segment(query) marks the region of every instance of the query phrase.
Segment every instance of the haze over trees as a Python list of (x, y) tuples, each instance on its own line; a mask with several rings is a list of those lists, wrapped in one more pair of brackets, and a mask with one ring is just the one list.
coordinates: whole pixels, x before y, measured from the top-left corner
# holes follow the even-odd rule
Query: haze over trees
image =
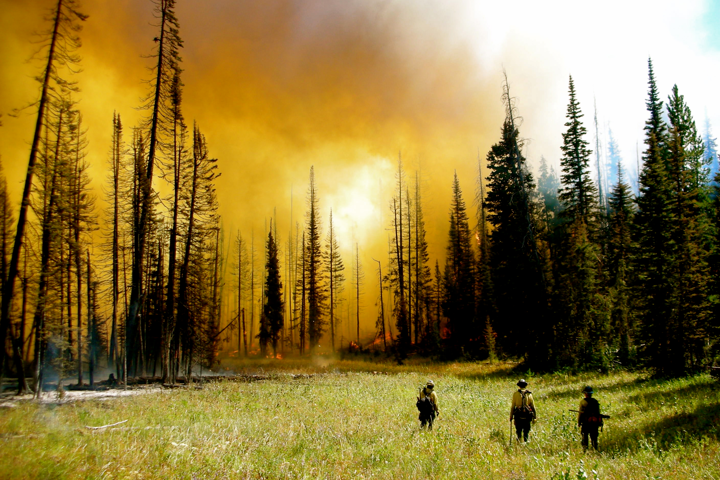
[[(157, 376), (170, 383), (216, 365), (221, 350), (229, 356), (273, 356), (363, 352), (388, 355), (400, 362), (412, 354), (441, 359), (523, 359), (532, 369), (605, 369), (643, 365), (662, 375), (675, 376), (708, 366), (717, 356), (720, 313), (720, 178), (715, 141), (708, 124), (702, 134), (677, 85), (663, 103), (649, 60), (647, 108), (642, 164), (634, 195), (630, 173), (610, 131), (605, 165), (593, 151), (573, 78), (569, 79), (566, 123), (555, 126), (562, 143), (561, 159), (541, 159), (537, 177), (530, 169), (507, 78), (502, 90), (506, 116), (497, 126), (497, 140), (478, 162), (477, 178), (432, 179), (446, 185), (449, 196), (444, 244), (430, 245), (426, 229), (424, 192), (419, 171), (407, 172), (399, 153), (391, 198), (376, 236), (388, 239), (387, 255), (370, 268), (360, 262), (360, 244), (339, 237), (331, 206), (322, 203), (314, 166), (309, 171), (303, 219), (279, 233), (276, 215), (264, 228), (257, 248), (253, 227), (227, 234), (219, 217), (216, 183), (220, 173), (208, 141), (195, 121), (190, 130), (183, 109), (182, 38), (173, 0), (153, 0), (156, 34), (151, 49), (152, 73), (142, 108), (146, 120), (128, 128), (117, 112), (108, 112), (108, 151), (102, 213), (92, 193), (86, 137), (72, 72), (79, 68), (80, 24), (87, 19), (74, 0), (57, 0), (48, 28), (26, 178), (20, 203), (10, 198), (0, 169), (0, 266), (2, 295), (0, 375), (18, 377), (18, 390), (40, 392), (49, 374), (94, 383), (97, 368), (108, 368), (119, 378)], [(374, 332), (361, 332), (360, 311), (372, 311)], [(471, 213), (461, 186), (477, 185)], [(350, 288), (345, 288), (345, 261), (351, 261)], [(595, 150), (601, 146), (596, 122)], [(590, 159), (597, 159), (595, 181)], [(354, 250), (344, 261), (342, 248)]]

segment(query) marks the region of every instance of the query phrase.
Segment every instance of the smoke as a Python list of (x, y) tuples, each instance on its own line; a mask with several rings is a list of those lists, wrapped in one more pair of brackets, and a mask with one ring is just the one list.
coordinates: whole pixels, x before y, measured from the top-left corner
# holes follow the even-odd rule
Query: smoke
[[(687, 57), (699, 43), (678, 39), (694, 29), (703, 9), (700, 1), (684, 6), (682, 15), (670, 4), (647, 2), (600, 10), (567, 2), (544, 4), (520, 1), (508, 4), (466, 1), (408, 0), (252, 0), (215, 0), (211, 2), (178, 1), (177, 13), (185, 46), (183, 50), (184, 114), (189, 123), (196, 121), (207, 138), (211, 155), (219, 159), (218, 197), (226, 235), (231, 239), (238, 229), (261, 245), (269, 218), (276, 214), (282, 249), (289, 229), (303, 220), (309, 171), (314, 164), (323, 221), (326, 227), (330, 208), (348, 269), (354, 242), (358, 242), (366, 277), (363, 318), (368, 332), (375, 316), (375, 258), (386, 261), (389, 210), (398, 156), (402, 155), (409, 181), (420, 171), (432, 262), (445, 254), (452, 174), (457, 171), (468, 207), (474, 195), (477, 162), (499, 138), (503, 114), (501, 99), (502, 71), (505, 67), (522, 118), (521, 135), (529, 139), (529, 157), (536, 160), (542, 154), (557, 165), (567, 94), (567, 77), (573, 74), (587, 122), (591, 117), (592, 97), (597, 94), (602, 124), (611, 121), (622, 150), (628, 157), (642, 137), (647, 56), (652, 54), (661, 86), (690, 78), (690, 72), (675, 80), (663, 52)], [(90, 15), (82, 34), (83, 72), (77, 75), (82, 91), (79, 96), (90, 142), (89, 159), (98, 197), (105, 178), (113, 110), (122, 116), (127, 138), (146, 113), (136, 110), (149, 88), (151, 53), (156, 32), (150, 0), (86, 1), (83, 11)], [(30, 32), (42, 30), (41, 15), (53, 3), (48, 0), (3, 0), (0, 21), (0, 113), (36, 101), (38, 87), (33, 81), (41, 62), (26, 62), (36, 48)], [(26, 167), (33, 119), (29, 113), (16, 118), (2, 117), (0, 152), (16, 202)], [(705, 65), (709, 72), (718, 72), (717, 52)], [(654, 28), (664, 30), (654, 46), (649, 39)], [(661, 28), (674, 20), (677, 28)], [(705, 83), (718, 75), (707, 74)]]

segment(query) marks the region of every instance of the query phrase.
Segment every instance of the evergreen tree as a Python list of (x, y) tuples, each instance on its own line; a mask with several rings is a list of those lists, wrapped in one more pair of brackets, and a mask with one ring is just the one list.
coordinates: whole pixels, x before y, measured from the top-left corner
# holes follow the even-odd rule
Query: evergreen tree
[(181, 200), (182, 204), (181, 212), (184, 227), (182, 237), (184, 241), (179, 282), (177, 324), (175, 331), (174, 343), (177, 353), (174, 357), (176, 364), (174, 368), (178, 371), (184, 371), (186, 375), (190, 375), (194, 359), (201, 358), (199, 354), (203, 346), (203, 333), (210, 318), (208, 307), (211, 303), (212, 283), (208, 255), (212, 250), (208, 248), (210, 239), (214, 237), (219, 221), (217, 214), (217, 200), (214, 183), (219, 174), (217, 170), (217, 159), (210, 158), (206, 140), (196, 125), (193, 134), (192, 172), (182, 190)]
[(284, 305), (282, 293), (282, 285), (278, 255), (278, 250), (273, 235), (271, 221), (271, 226), (266, 246), (267, 251), (266, 256), (267, 260), (266, 267), (265, 294), (265, 302), (263, 310), (264, 325), (262, 326), (258, 336), (263, 353), (269, 340), (272, 344), (273, 354), (276, 358), (278, 353), (277, 349), (281, 331), (283, 327), (284, 319), (283, 313)]
[(403, 206), (403, 196), (406, 189), (405, 174), (403, 170), (401, 157), (399, 155), (396, 177), (397, 194), (393, 197), (391, 208), (392, 214), (391, 237), (391, 248), (389, 266), (389, 271), (386, 277), (393, 291), (394, 303), (393, 312), (398, 333), (397, 337), (396, 354), (400, 361), (406, 356), (411, 344), (411, 330), (406, 283), (406, 266), (404, 240), (406, 240), (405, 231), (402, 224), (405, 218)]
[(307, 304), (307, 333), (310, 344), (310, 351), (314, 352), (325, 329), (324, 315), (326, 306), (326, 293), (322, 270), (322, 260), (323, 254), (320, 239), (320, 233), (319, 200), (315, 183), (314, 172), (314, 167), (311, 166), (307, 200), (308, 204), (308, 210), (306, 214), (305, 265)]
[(635, 240), (637, 247), (632, 269), (637, 273), (635, 279), (634, 300), (641, 330), (640, 343), (644, 345), (641, 352), (647, 364), (659, 374), (670, 374), (673, 369), (670, 360), (670, 348), (671, 336), (669, 319), (673, 316), (673, 300), (676, 265), (676, 244), (670, 227), (676, 222), (672, 211), (672, 191), (668, 171), (666, 125), (663, 119), (663, 103), (659, 97), (651, 61), (648, 60), (649, 90), (646, 104), (649, 114), (645, 127), (645, 141), (646, 149), (643, 155), (644, 164), (640, 176), (640, 194), (637, 200), (637, 212), (635, 216)]
[(484, 325), (484, 351), (491, 360), (496, 359), (495, 342), (495, 334), (493, 324), (495, 317), (494, 289), (492, 279), (490, 260), (490, 248), (487, 219), (486, 197), (481, 164), (478, 157), (478, 187), (476, 195), (476, 202), (478, 206), (478, 213), (477, 242), (479, 251), (477, 265), (477, 280), (476, 284), (477, 290), (477, 317), (479, 325)]
[(546, 159), (541, 156), (541, 161), (539, 171), (540, 175), (538, 179), (537, 189), (540, 194), (543, 201), (546, 212), (550, 212), (552, 219), (560, 212), (560, 205), (558, 197), (558, 193), (561, 186), (560, 180), (553, 166), (549, 168)]
[[(11, 250), (12, 229), (14, 222), (11, 204), (7, 187), (7, 182), (2, 164), (0, 161), (0, 291), (2, 291), (7, 274)], [(4, 347), (0, 354), (5, 355)]]
[(714, 178), (712, 207), (710, 215), (711, 223), (712, 246), (708, 260), (709, 265), (710, 291), (710, 297), (712, 304), (712, 315), (710, 321), (710, 333), (712, 341), (712, 353), (714, 358), (718, 358), (720, 354), (720, 319), (720, 172), (717, 172)]
[(177, 317), (177, 262), (181, 199), (181, 189), (190, 173), (189, 169), (193, 162), (188, 162), (188, 153), (186, 148), (187, 130), (182, 112), (182, 84), (180, 78), (180, 70), (175, 68), (170, 90), (170, 129), (161, 164), (163, 173), (162, 177), (168, 182), (171, 188), (170, 193), (166, 201), (168, 206), (170, 219), (167, 278), (166, 287), (166, 306), (164, 310), (165, 317), (162, 323), (161, 343), (162, 353), (162, 372), (163, 378), (166, 382), (170, 374), (170, 358), (172, 354), (172, 335), (176, 327)]
[[(41, 83), (37, 114), (31, 146), (28, 165), (12, 253), (7, 276), (3, 284), (2, 303), (0, 318), (0, 341), (4, 346), (9, 338), (12, 344), (14, 361), (18, 378), (18, 394), (27, 390), (23, 364), (20, 351), (23, 340), (15, 338), (10, 329), (10, 308), (14, 294), (15, 281), (18, 277), (20, 253), (25, 237), (25, 231), (33, 181), (39, 150), (41, 137), (44, 130), (48, 128), (47, 122), (48, 108), (51, 101), (59, 102), (58, 95), (77, 90), (76, 84), (61, 76), (63, 66), (72, 74), (80, 60), (76, 52), (81, 43), (78, 34), (82, 28), (79, 22), (86, 20), (87, 16), (80, 12), (76, 0), (58, 0), (51, 17), (52, 28), (43, 35), (47, 41), (43, 48), (47, 47), (47, 57), (42, 75), (37, 78)], [(0, 375), (4, 373), (5, 355), (0, 355)]]
[(634, 213), (630, 186), (625, 182), (622, 167), (617, 166), (618, 180), (613, 189), (609, 198), (609, 208), (610, 212), (607, 254), (609, 289), (609, 297), (611, 309), (611, 323), (612, 341), (617, 349), (620, 362), (624, 365), (628, 365), (631, 355), (631, 340), (634, 328), (630, 299), (632, 241), (631, 230)]
[(556, 330), (564, 340), (565, 348), (559, 353), (561, 363), (589, 368), (603, 366), (601, 356), (607, 329), (607, 310), (600, 288), (602, 284), (598, 267), (601, 252), (596, 242), (599, 236), (598, 191), (590, 178), (589, 163), (591, 152), (584, 138), (587, 132), (582, 120), (583, 115), (576, 97), (574, 82), (570, 76), (566, 131), (563, 135), (561, 166), (563, 171), (560, 198), (562, 205), (561, 215), (567, 222), (561, 229), (555, 264), (555, 306), (559, 321)]
[(341, 294), (344, 288), (345, 277), (343, 272), (345, 268), (339, 252), (339, 248), (332, 221), (332, 209), (330, 215), (329, 224), (324, 255), (325, 265), (326, 265), (329, 297), (329, 304), (331, 339), (332, 351), (335, 352), (335, 336), (337, 320), (336, 315), (337, 309)]
[(146, 245), (151, 233), (151, 227), (153, 219), (155, 198), (152, 187), (155, 166), (159, 151), (167, 146), (167, 133), (173, 131), (174, 117), (174, 110), (171, 105), (173, 97), (173, 81), (180, 70), (180, 60), (179, 51), (182, 46), (182, 41), (179, 35), (179, 24), (174, 12), (176, 0), (154, 0), (159, 32), (156, 40), (156, 50), (153, 56), (156, 62), (153, 68), (154, 77), (151, 89), (143, 107), (149, 111), (149, 116), (145, 123), (144, 127), (147, 132), (147, 154), (138, 176), (137, 184), (137, 213), (133, 230), (132, 284), (129, 309), (126, 321), (126, 345), (130, 372), (135, 372), (139, 354), (138, 315), (142, 308), (141, 302), (146, 297), (143, 287), (143, 281), (145, 277)]
[[(531, 356), (538, 346), (533, 344), (534, 339), (540, 340), (538, 334), (542, 331), (544, 294), (534, 241), (528, 238), (529, 220), (533, 221), (538, 209), (527, 194), (535, 188), (532, 176), (527, 170), (525, 158), (519, 154), (520, 148), (516, 148), (518, 133), (510, 121), (506, 120), (503, 125), (500, 142), (492, 146), (487, 155), (488, 175), (488, 192), (485, 204), (488, 212), (487, 218), (492, 228), (489, 235), (490, 248), (489, 257), (496, 309), (496, 318), (494, 327), (499, 338), (499, 347), (504, 354), (515, 356)], [(521, 168), (524, 174), (520, 175)]]
[(668, 101), (667, 109), (669, 122), (667, 145), (668, 149), (669, 173), (672, 195), (672, 211), (675, 222), (672, 226), (672, 235), (676, 250), (676, 269), (677, 281), (674, 286), (673, 308), (669, 328), (670, 374), (682, 374), (686, 368), (697, 369), (705, 362), (704, 346), (708, 338), (708, 323), (710, 315), (710, 306), (708, 300), (709, 274), (707, 265), (708, 253), (707, 234), (709, 226), (704, 205), (708, 204), (707, 185), (707, 168), (704, 158), (704, 147), (696, 129), (692, 115), (675, 85)]
[(576, 97), (574, 82), (570, 76), (569, 85), (569, 101), (567, 109), (567, 130), (563, 135), (561, 166), (562, 172), (562, 185), (559, 197), (562, 203), (562, 215), (571, 223), (579, 218), (588, 225), (597, 203), (597, 189), (590, 178), (589, 167), (589, 159), (592, 151), (588, 149), (588, 142), (583, 139), (588, 132), (582, 122), (583, 115)]
[(444, 276), (445, 294), (443, 301), (443, 314), (448, 319), (447, 328), (449, 333), (447, 351), (450, 356), (457, 356), (462, 354), (464, 349), (470, 346), (470, 341), (477, 341), (480, 337), (475, 316), (475, 260), (471, 240), (471, 236), (466, 208), (456, 172), (453, 181), (453, 189), (450, 213), (450, 224)]
[(413, 310), (415, 330), (417, 338), (416, 343), (421, 339), (427, 348), (426, 336), (428, 331), (426, 326), (430, 319), (431, 312), (428, 307), (431, 290), (432, 276), (430, 271), (428, 247), (423, 209), (419, 174), (416, 171), (414, 199), (414, 214), (412, 215), (414, 235), (414, 275), (411, 280), (413, 296)]

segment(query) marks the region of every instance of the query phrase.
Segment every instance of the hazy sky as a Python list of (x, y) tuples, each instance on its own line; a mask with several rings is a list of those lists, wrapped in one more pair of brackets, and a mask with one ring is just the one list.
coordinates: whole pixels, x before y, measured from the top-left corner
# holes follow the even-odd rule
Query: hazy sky
[[(309, 170), (314, 165), (324, 225), (332, 207), (349, 277), (351, 245), (358, 241), (366, 277), (363, 302), (368, 330), (376, 311), (376, 266), (373, 256), (386, 264), (389, 202), (399, 152), (410, 179), (420, 170), (432, 260), (444, 256), (453, 170), (457, 172), (472, 217), (478, 153), (482, 159), (499, 137), (503, 117), (501, 72), (506, 71), (522, 122), (520, 133), (527, 141), (527, 157), (536, 164), (541, 155), (558, 166), (567, 103), (568, 75), (573, 76), (588, 130), (592, 132), (593, 105), (596, 101), (603, 140), (611, 127), (629, 169), (634, 171), (637, 145), (641, 150), (647, 90), (647, 59), (651, 56), (663, 100), (676, 82), (703, 130), (706, 117), (720, 134), (720, 8), (717, 1), (605, 1), (601, 7), (584, 6), (592, 2), (505, 2), (414, 0), (251, 0), (177, 0), (177, 12), (185, 47), (183, 51), (184, 113), (189, 124), (196, 120), (222, 173), (218, 183), (220, 211), (228, 238), (240, 228), (247, 239), (254, 229), (256, 244), (260, 244), (265, 223), (276, 209), (282, 244), (286, 242), (293, 198), (292, 223), (303, 220)], [(87, 126), (94, 185), (100, 196), (110, 144), (113, 110), (121, 114), (127, 133), (146, 114), (137, 109), (148, 88), (150, 59), (155, 33), (150, 0), (86, 0), (82, 10), (89, 15), (83, 31), (80, 107)], [(32, 78), (39, 73), (41, 62), (29, 60), (37, 47), (32, 34), (47, 27), (41, 18), (53, 0), (0, 0), (0, 153), (16, 206), (26, 168), (33, 125), (32, 109), (14, 119), (6, 114), (37, 100), (39, 88)]]

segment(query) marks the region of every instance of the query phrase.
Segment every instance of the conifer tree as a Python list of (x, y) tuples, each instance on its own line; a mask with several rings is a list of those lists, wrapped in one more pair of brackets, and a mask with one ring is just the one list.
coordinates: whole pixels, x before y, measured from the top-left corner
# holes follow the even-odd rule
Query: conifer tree
[(325, 329), (325, 321), (323, 317), (325, 313), (326, 303), (326, 292), (323, 280), (322, 265), (322, 258), (323, 254), (320, 239), (319, 199), (315, 183), (314, 168), (311, 166), (307, 200), (308, 208), (306, 216), (306, 231), (305, 248), (306, 252), (305, 267), (307, 302), (307, 333), (310, 344), (310, 352), (314, 351)]
[(280, 275), (280, 268), (278, 256), (278, 250), (273, 235), (272, 226), (271, 226), (266, 246), (267, 254), (265, 289), (265, 302), (263, 310), (263, 316), (265, 323), (258, 336), (264, 352), (266, 346), (268, 342), (272, 342), (273, 356), (277, 358), (278, 350), (278, 341), (283, 325), (283, 314), (284, 304), (282, 294), (282, 283)]
[(126, 146), (123, 140), (123, 128), (120, 115), (114, 112), (113, 117), (112, 143), (108, 165), (109, 171), (106, 198), (107, 207), (106, 214), (109, 219), (105, 222), (110, 226), (104, 233), (105, 240), (102, 246), (109, 264), (106, 281), (110, 296), (111, 322), (109, 337), (108, 365), (111, 369), (117, 368), (119, 374), (120, 362), (120, 347), (119, 336), (121, 309), (121, 292), (123, 288), (121, 281), (121, 250), (122, 238), (127, 228), (125, 224), (124, 212), (130, 208), (126, 194), (129, 184)]
[(659, 375), (670, 374), (673, 367), (668, 363), (671, 338), (669, 320), (672, 316), (677, 247), (670, 228), (675, 222), (672, 207), (672, 188), (668, 172), (667, 127), (663, 119), (663, 104), (658, 93), (651, 60), (649, 60), (648, 98), (646, 105), (649, 115), (645, 125), (645, 151), (643, 155), (644, 164), (640, 176), (640, 194), (637, 200), (637, 212), (635, 218), (635, 234), (637, 249), (634, 259), (633, 270), (637, 273), (634, 293), (636, 309), (641, 328), (640, 343), (644, 345), (641, 352), (648, 366), (652, 367)]
[(485, 344), (483, 348), (488, 357), (492, 360), (496, 359), (495, 342), (495, 333), (493, 327), (495, 316), (494, 290), (491, 272), (490, 257), (490, 244), (489, 239), (485, 189), (481, 163), (478, 156), (478, 174), (476, 200), (478, 206), (477, 221), (477, 237), (478, 250), (477, 273), (477, 314), (478, 322), (483, 330)]
[(584, 138), (587, 132), (582, 120), (583, 115), (576, 97), (574, 82), (570, 76), (566, 131), (563, 135), (561, 166), (563, 172), (560, 199), (562, 203), (561, 215), (567, 222), (563, 228), (557, 257), (555, 302), (562, 323), (557, 330), (565, 339), (566, 347), (561, 354), (561, 363), (579, 366), (583, 368), (606, 367), (602, 354), (607, 329), (608, 313), (601, 288), (603, 283), (598, 266), (602, 253), (598, 245), (600, 231), (597, 190), (590, 177), (589, 160), (592, 152)]
[[(11, 203), (7, 187), (7, 182), (1, 160), (0, 163), (0, 291), (2, 291), (7, 274), (11, 250), (12, 229), (14, 222)], [(2, 352), (3, 356), (5, 352), (3, 348)]]
[[(78, 351), (77, 355), (78, 367), (78, 384), (82, 385), (82, 360), (83, 356), (82, 339), (82, 319), (81, 315), (82, 303), (80, 296), (80, 287), (83, 283), (82, 259), (83, 255), (83, 245), (88, 242), (88, 237), (95, 226), (93, 213), (94, 205), (94, 198), (90, 193), (90, 180), (87, 173), (89, 166), (85, 159), (85, 149), (87, 144), (82, 127), (82, 116), (77, 111), (71, 111), (74, 122), (68, 126), (72, 144), (67, 160), (67, 171), (68, 183), (63, 196), (71, 234), (70, 244), (75, 265), (78, 290), (77, 304), (78, 316)], [(90, 318), (89, 306), (86, 302), (86, 318)]]
[(191, 372), (193, 359), (200, 349), (201, 333), (206, 324), (207, 318), (204, 308), (208, 302), (208, 286), (212, 285), (207, 273), (207, 240), (214, 235), (218, 227), (217, 202), (214, 181), (220, 175), (217, 171), (217, 159), (210, 158), (206, 140), (196, 125), (193, 134), (192, 172), (189, 176), (181, 195), (183, 221), (185, 226), (183, 234), (184, 243), (182, 261), (180, 267), (178, 302), (178, 314), (175, 345), (180, 345), (184, 370), (188, 376)]
[[(355, 296), (356, 318), (356, 333), (359, 345), (361, 298), (361, 288), (364, 283), (364, 272), (359, 259), (359, 247), (357, 243), (356, 244), (354, 259), (352, 271), (352, 284), (354, 288)], [(381, 315), (383, 319), (382, 329), (384, 332), (384, 315)], [(383, 314), (384, 314), (384, 307), (383, 309)]]
[[(538, 208), (528, 194), (535, 188), (531, 172), (527, 172), (526, 159), (519, 153), (522, 143), (518, 142), (518, 132), (508, 114), (501, 131), (501, 140), (491, 148), (487, 155), (488, 177), (488, 191), (485, 203), (487, 210), (487, 220), (492, 227), (489, 235), (490, 251), (488, 255), (490, 264), (496, 312), (495, 330), (498, 336), (498, 346), (505, 355), (527, 356), (532, 360), (533, 355), (546, 357), (553, 340), (543, 329), (544, 314), (546, 309), (544, 288), (535, 239), (529, 233), (533, 231)], [(542, 348), (533, 341), (544, 342)]]
[(686, 369), (697, 369), (705, 362), (704, 344), (709, 340), (708, 324), (710, 313), (710, 305), (708, 301), (709, 272), (707, 263), (709, 247), (707, 240), (709, 223), (704, 206), (708, 203), (707, 183), (708, 167), (705, 163), (703, 142), (697, 132), (692, 115), (682, 96), (675, 85), (667, 105), (669, 124), (667, 141), (669, 166), (668, 172), (672, 191), (672, 210), (675, 223), (672, 227), (672, 235), (676, 248), (677, 280), (675, 284), (673, 316), (669, 320), (670, 348), (668, 362), (673, 374), (683, 374)]
[(634, 331), (634, 324), (630, 299), (632, 242), (631, 231), (634, 212), (632, 196), (630, 186), (625, 182), (622, 167), (617, 165), (618, 180), (609, 196), (609, 231), (607, 249), (608, 277), (609, 285), (609, 297), (611, 312), (611, 323), (612, 341), (617, 349), (620, 363), (627, 366), (631, 358), (631, 341)]
[[(376, 321), (376, 338), (380, 335), (383, 339), (383, 344), (384, 352), (387, 352), (387, 335), (385, 325), (385, 314), (383, 292), (383, 279), (381, 261), (375, 260), (378, 264), (379, 293), (379, 307), (378, 317)], [(357, 327), (357, 336), (359, 342), (359, 321)]]
[(576, 220), (580, 219), (590, 226), (590, 220), (597, 202), (597, 190), (590, 177), (589, 168), (589, 159), (592, 151), (588, 149), (588, 142), (583, 138), (588, 132), (582, 122), (583, 115), (578, 102), (572, 77), (569, 78), (569, 101), (567, 109), (567, 130), (563, 135), (561, 166), (562, 172), (562, 185), (559, 197), (563, 205), (563, 216), (571, 223)]
[(153, 69), (154, 77), (151, 89), (144, 106), (150, 113), (144, 126), (147, 132), (147, 156), (144, 160), (138, 180), (138, 197), (137, 212), (133, 234), (132, 284), (129, 309), (126, 324), (127, 333), (126, 338), (130, 371), (134, 373), (139, 352), (138, 337), (138, 321), (137, 316), (141, 310), (146, 293), (143, 288), (146, 245), (151, 232), (151, 226), (154, 209), (154, 198), (152, 187), (155, 166), (159, 150), (166, 146), (166, 135), (172, 128), (173, 121), (171, 108), (173, 81), (180, 68), (180, 60), (179, 51), (182, 46), (182, 41), (179, 35), (179, 24), (174, 12), (175, 0), (154, 0), (159, 32), (156, 40), (156, 50), (153, 56), (156, 60)]
[(407, 290), (405, 280), (406, 276), (405, 243), (406, 238), (403, 222), (407, 225), (407, 220), (403, 213), (403, 196), (406, 188), (405, 175), (402, 165), (402, 160), (399, 154), (398, 161), (398, 169), (396, 175), (397, 194), (393, 197), (391, 206), (392, 216), (391, 234), (392, 238), (389, 266), (389, 271), (386, 277), (393, 289), (394, 299), (393, 312), (398, 333), (395, 353), (400, 361), (407, 355), (411, 342), (410, 322), (408, 304)]
[[(64, 68), (73, 73), (81, 58), (75, 52), (81, 45), (79, 34), (81, 27), (79, 23), (87, 19), (87, 16), (80, 12), (78, 4), (75, 0), (58, 0), (51, 17), (52, 28), (44, 34), (47, 41), (47, 55), (42, 75), (37, 78), (41, 83), (37, 114), (27, 170), (12, 252), (7, 277), (3, 285), (2, 304), (0, 312), (0, 340), (4, 346), (9, 335), (13, 346), (13, 354), (18, 377), (18, 389), (20, 393), (26, 390), (24, 368), (20, 353), (22, 340), (15, 339), (10, 330), (10, 307), (14, 294), (15, 281), (18, 277), (20, 253), (25, 237), (25, 231), (33, 181), (42, 133), (47, 127), (48, 105), (54, 99), (58, 101), (58, 97), (53, 97), (76, 89), (76, 84), (60, 76)], [(4, 371), (5, 355), (0, 355), (0, 376)]]
[(335, 342), (337, 318), (336, 314), (340, 296), (344, 288), (345, 277), (343, 272), (345, 268), (339, 252), (339, 248), (332, 221), (332, 211), (331, 209), (324, 255), (324, 261), (327, 273), (327, 277), (329, 298), (329, 320), (330, 326), (332, 351), (335, 352)]
[(431, 288), (432, 278), (429, 265), (429, 257), (423, 208), (419, 173), (417, 171), (415, 177), (413, 222), (414, 238), (414, 278), (411, 280), (414, 304), (413, 312), (415, 319), (416, 344), (421, 338), (427, 347), (427, 342), (424, 342), (427, 331), (426, 325), (429, 320), (430, 313), (427, 306)]
[(448, 353), (452, 356), (461, 355), (463, 348), (469, 347), (469, 341), (478, 339), (479, 332), (477, 328), (475, 316), (475, 260), (471, 240), (471, 236), (466, 208), (456, 173), (454, 174), (452, 200), (450, 211), (450, 225), (444, 277), (445, 293), (443, 301), (443, 312), (448, 321), (449, 338)]

